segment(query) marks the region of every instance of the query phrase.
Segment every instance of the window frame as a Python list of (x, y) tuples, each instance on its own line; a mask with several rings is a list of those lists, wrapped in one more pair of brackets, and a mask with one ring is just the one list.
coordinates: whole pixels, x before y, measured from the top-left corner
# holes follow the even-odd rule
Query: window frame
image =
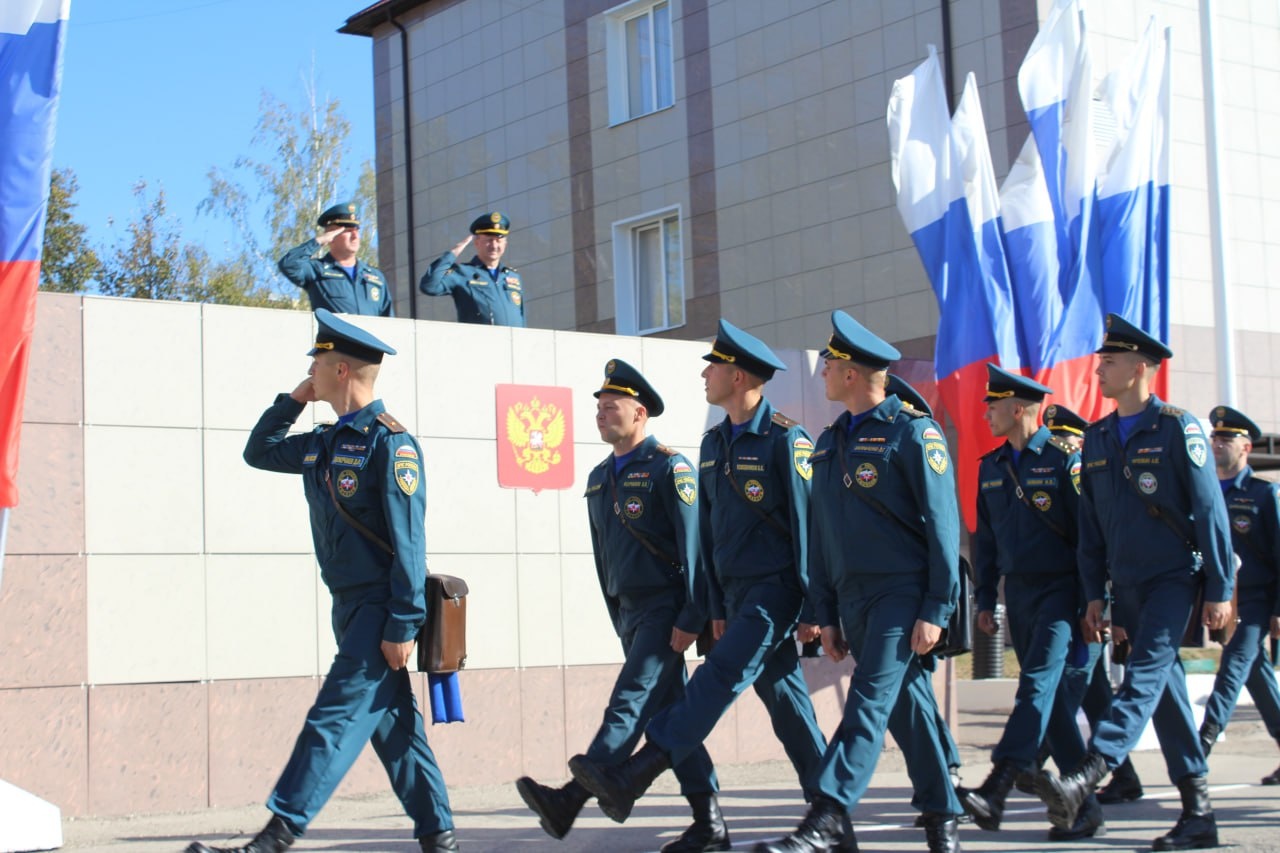
[[(672, 108), (675, 104), (675, 50), (674, 37), (676, 0), (629, 0), (604, 12), (606, 27), (606, 71), (610, 127), (615, 126)], [(665, 3), (668, 11), (667, 42), (670, 46), (667, 72), (670, 85), (670, 103), (655, 106), (652, 110), (632, 114), (630, 103), (630, 79), (628, 71), (628, 48), (626, 30), (628, 22), (647, 14), (652, 25), (656, 26), (654, 8)], [(656, 105), (661, 103), (658, 87), (661, 76), (658, 72), (656, 49), (651, 72)], [(653, 38), (654, 45), (659, 39)]]
[[(686, 260), (684, 220), (681, 204), (660, 208), (614, 222), (612, 226), (614, 272), (615, 330), (617, 334), (647, 336), (684, 327), (687, 323), (688, 290), (686, 286)], [(661, 235), (664, 224), (670, 219), (674, 219), (674, 230), (679, 239), (679, 302), (683, 309), (679, 322), (672, 322), (670, 309), (673, 295), (671, 281), (665, 276), (669, 268), (664, 264), (664, 276), (663, 325), (647, 328), (640, 327), (640, 301), (643, 294), (636, 277), (638, 254), (634, 247), (639, 233), (647, 227), (658, 226)]]

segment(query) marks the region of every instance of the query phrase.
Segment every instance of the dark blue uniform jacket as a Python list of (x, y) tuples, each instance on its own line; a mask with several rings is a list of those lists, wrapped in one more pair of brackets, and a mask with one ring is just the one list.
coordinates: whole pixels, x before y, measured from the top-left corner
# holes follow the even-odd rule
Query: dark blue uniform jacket
[(1258, 598), (1272, 603), (1271, 615), (1280, 617), (1280, 485), (1255, 477), (1251, 468), (1245, 466), (1225, 495), (1231, 526), (1233, 547), (1241, 562), (1237, 577), (1240, 597)]
[[(942, 433), (935, 420), (905, 406), (896, 395), (890, 395), (858, 424), (850, 436), (847, 431), (851, 416), (847, 411), (823, 431), (813, 455), (813, 537), (809, 565), (811, 603), (821, 626), (839, 626), (838, 601), (858, 599), (866, 583), (917, 575), (925, 592), (918, 618), (944, 628), (957, 602), (959, 591), (959, 517), (954, 473)], [(854, 492), (854, 488), (877, 500), (890, 518)], [(845, 463), (840, 462), (839, 438), (843, 433)]]
[[(589, 474), (586, 494), (597, 576), (615, 629), (622, 635), (620, 612), (624, 600), (635, 608), (647, 601), (672, 596), (683, 605), (674, 624), (686, 633), (699, 633), (706, 621), (697, 532), (697, 473), (686, 457), (660, 445), (654, 437), (647, 437), (615, 477), (612, 454)], [(652, 553), (627, 527), (641, 534), (667, 560)]]
[[(1153, 394), (1127, 442), (1121, 443), (1115, 411), (1087, 428), (1082, 456), (1079, 568), (1087, 600), (1103, 600), (1108, 573), (1115, 583), (1134, 586), (1168, 575), (1175, 577), (1204, 569), (1204, 600), (1216, 602), (1231, 600), (1233, 587), (1233, 561), (1226, 509), (1205, 434), (1198, 421), (1185, 411), (1165, 404)], [(1156, 506), (1182, 529), (1180, 534), (1148, 507)]]
[[(323, 580), (331, 593), (369, 594), (372, 599), (385, 592), (389, 617), (383, 632), (384, 641), (402, 643), (413, 639), (426, 618), (425, 487), (422, 481), (422, 453), (417, 441), (407, 432), (394, 432), (377, 418), (386, 411), (380, 399), (373, 401), (344, 426), (322, 425), (309, 433), (291, 436), (287, 434), (305, 406), (282, 393), (253, 428), (244, 452), (245, 462), (258, 469), (303, 475), (304, 493), (309, 506), (314, 545)], [(327, 476), (342, 507), (394, 549), (394, 557), (377, 546), (340, 516), (328, 491)]]
[[(735, 439), (728, 417), (705, 434), (701, 444), (699, 470), (700, 491), (699, 510), (702, 555), (706, 571), (711, 619), (725, 619), (723, 587), (728, 580), (794, 575), (804, 591), (807, 587), (808, 515), (812, 441), (801, 425), (775, 412), (768, 400), (762, 400), (751, 421)], [(731, 483), (725, 467), (729, 466), (741, 493)], [(806, 607), (801, 622), (814, 622)], [(775, 520), (777, 526), (761, 517), (761, 512)]]
[(496, 283), (490, 276), (488, 271), (476, 256), (469, 263), (460, 263), (452, 252), (447, 252), (431, 265), (427, 273), (420, 281), (420, 288), (423, 293), (434, 296), (451, 295), (454, 301), (459, 322), (514, 327), (525, 327), (524, 295), (520, 277), (514, 268), (500, 266)]
[(356, 263), (354, 282), (328, 252), (320, 259), (313, 257), (322, 247), (313, 239), (287, 252), (278, 263), (279, 271), (307, 294), (313, 311), (322, 307), (332, 312), (371, 316), (394, 316), (391, 295), (384, 276), (379, 270), (360, 261)]
[[(1044, 425), (1033, 435), (1015, 464), (1011, 446), (1007, 441), (980, 460), (977, 528), (971, 541), (978, 611), (994, 609), (997, 602), (999, 577), (1010, 574), (1077, 574), (1076, 549), (1078, 534), (1080, 455), (1069, 446), (1056, 440)], [(1019, 483), (1030, 508), (1016, 494)], [(1010, 468), (1017, 474), (1016, 482), (1009, 472)]]

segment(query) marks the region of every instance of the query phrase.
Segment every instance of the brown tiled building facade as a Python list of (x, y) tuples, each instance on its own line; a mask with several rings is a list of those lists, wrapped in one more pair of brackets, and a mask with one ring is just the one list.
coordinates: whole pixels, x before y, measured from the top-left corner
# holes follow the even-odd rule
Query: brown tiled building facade
[[(514, 224), (506, 261), (521, 269), (530, 326), (707, 339), (722, 315), (779, 347), (809, 347), (825, 338), (831, 309), (846, 308), (914, 357), (930, 358), (937, 321), (936, 302), (894, 204), (885, 116), (890, 87), (938, 44), (957, 94), (967, 71), (977, 75), (997, 176), (1002, 178), (1028, 133), (1016, 86), (1016, 72), (1052, 0), (533, 0), (384, 0), (352, 16), (342, 31), (372, 37), (382, 265), (392, 276), (399, 315), (451, 320), (451, 303), (412, 292), (431, 260), (460, 240), (473, 216), (489, 208), (509, 212)], [(1216, 4), (1231, 294), (1239, 403), (1270, 430), (1280, 424), (1280, 287), (1280, 161), (1270, 144), (1280, 131), (1280, 112), (1269, 94), (1280, 81), (1280, 10), (1266, 0)], [(1218, 402), (1197, 3), (1178, 0), (1090, 5), (1091, 44), (1098, 77), (1123, 63), (1150, 15), (1174, 29), (1175, 111), (1173, 172), (1172, 397), (1199, 412)], [(628, 235), (637, 219), (678, 217), (681, 321), (637, 324)], [(616, 66), (631, 45), (618, 35), (622, 19), (644, 13), (653, 19), (653, 33), (669, 19), (671, 98), (619, 117)]]

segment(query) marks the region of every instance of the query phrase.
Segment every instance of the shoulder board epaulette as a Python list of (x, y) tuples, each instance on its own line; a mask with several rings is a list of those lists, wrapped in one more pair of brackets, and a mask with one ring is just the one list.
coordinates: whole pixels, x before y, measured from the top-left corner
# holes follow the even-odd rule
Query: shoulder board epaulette
[(773, 414), (771, 419), (774, 424), (787, 428), (799, 425), (797, 421), (779, 412), (775, 411)]
[(1185, 410), (1171, 405), (1162, 405), (1160, 414), (1172, 417), (1180, 417), (1186, 414)]
[(387, 412), (378, 413), (376, 420), (387, 428), (393, 433), (403, 433), (407, 431), (405, 427), (400, 422)]
[(915, 408), (908, 403), (903, 402), (900, 411), (907, 416), (915, 418), (926, 417), (927, 415), (922, 411)]
[(983, 454), (978, 458), (985, 459), (989, 457), (993, 457), (1004, 445), (1002, 444), (995, 448)]
[(658, 444), (656, 447), (656, 451), (669, 457), (677, 455), (678, 451), (663, 444)]
[(1075, 448), (1061, 437), (1054, 435), (1049, 438), (1047, 443), (1058, 449), (1065, 454), (1070, 455), (1076, 452)]

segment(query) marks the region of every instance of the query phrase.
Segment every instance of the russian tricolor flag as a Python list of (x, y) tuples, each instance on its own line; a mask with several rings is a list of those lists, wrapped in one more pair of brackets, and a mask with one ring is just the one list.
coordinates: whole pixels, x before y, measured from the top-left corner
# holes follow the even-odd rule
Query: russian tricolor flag
[(940, 398), (957, 431), (958, 479), (967, 520), (972, 521), (977, 485), (974, 472), (977, 457), (996, 445), (982, 418), (987, 361), (1017, 371), (1021, 365), (1017, 342), (1013, 297), (1005, 257), (996, 183), (974, 76), (969, 73), (954, 119), (948, 115), (946, 93), (936, 51), (931, 45), (929, 58), (909, 76), (895, 81), (888, 110), (892, 178), (898, 191), (898, 208), (918, 250), (941, 309), (935, 356), (935, 368)]
[[(1163, 340), (1168, 340), (1169, 127), (1170, 86), (1167, 44), (1150, 25), (1130, 65), (1106, 80), (1097, 104), (1114, 118), (1115, 138), (1100, 146), (1096, 129), (1091, 66), (1080, 0), (1058, 0), (1030, 49), (1019, 74), (1019, 87), (1032, 131), (997, 198), (972, 74), (954, 117), (948, 119), (945, 93), (935, 51), (908, 77), (895, 82), (888, 113), (892, 171), (901, 215), (916, 245), (941, 309), (934, 364), (944, 408), (960, 435), (956, 454), (963, 510), (971, 530), (974, 519), (977, 456), (994, 445), (982, 418), (986, 361), (1031, 375), (1054, 389), (1053, 399), (1094, 420), (1111, 408), (1098, 392), (1094, 353), (1101, 341), (1105, 312), (1115, 311)], [(1168, 377), (1162, 370), (1156, 381), (1163, 387)]]
[(30, 343), (34, 322), (47, 198), (49, 190), (57, 100), (61, 82), (62, 56), (70, 0), (5, 0), (0, 5), (0, 237), (0, 509), (17, 505), (17, 483), (18, 449)]

